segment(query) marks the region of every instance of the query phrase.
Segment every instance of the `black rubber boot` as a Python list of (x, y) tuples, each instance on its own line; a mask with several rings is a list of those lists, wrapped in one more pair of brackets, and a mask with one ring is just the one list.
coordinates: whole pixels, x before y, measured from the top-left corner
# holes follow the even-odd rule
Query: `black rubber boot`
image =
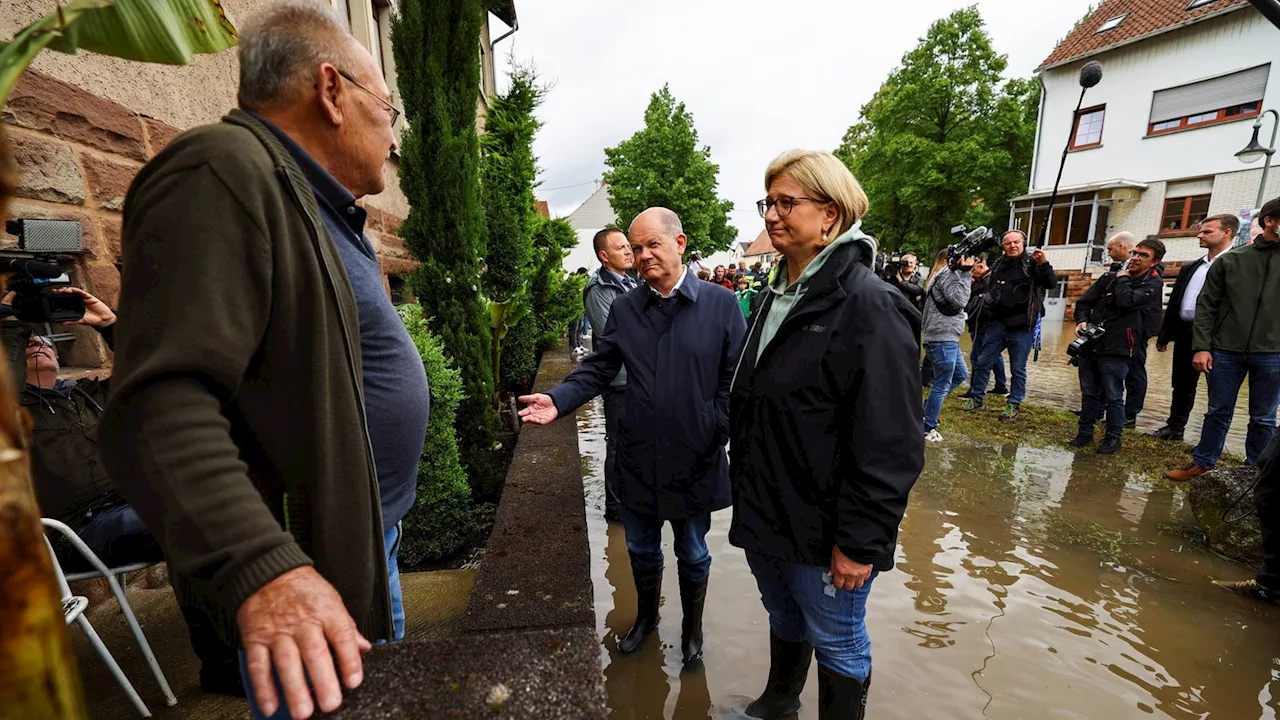
[(618, 650), (623, 653), (633, 653), (641, 647), (644, 641), (658, 626), (663, 567), (659, 567), (654, 571), (646, 573), (637, 573), (633, 572), (637, 595), (637, 616), (635, 622), (623, 638), (618, 641)]
[(864, 720), (866, 711), (867, 688), (871, 679), (865, 684), (857, 679), (839, 674), (824, 668), (820, 665), (818, 670), (819, 688), (819, 720)]
[(703, 652), (703, 633), (702, 620), (708, 582), (706, 578), (696, 582), (679, 577), (679, 586), (682, 608), (682, 641), (681, 646), (684, 665), (688, 666), (701, 660)]
[(767, 684), (763, 694), (747, 706), (745, 712), (749, 717), (771, 720), (788, 717), (797, 714), (801, 708), (800, 696), (806, 682), (813, 655), (813, 648), (806, 642), (787, 642), (770, 633), (770, 669)]

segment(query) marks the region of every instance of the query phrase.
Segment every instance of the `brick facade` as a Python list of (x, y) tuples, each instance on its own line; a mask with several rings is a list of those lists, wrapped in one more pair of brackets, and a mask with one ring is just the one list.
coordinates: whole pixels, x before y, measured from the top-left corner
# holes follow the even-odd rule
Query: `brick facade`
[[(162, 150), (182, 129), (134, 112), (124, 106), (96, 96), (76, 86), (31, 69), (23, 75), (0, 114), (22, 175), (7, 218), (58, 219), (80, 221), (86, 252), (66, 268), (75, 283), (116, 309), (120, 286), (122, 204), (128, 187), (143, 164)], [(397, 234), (403, 218), (365, 204), (369, 212), (368, 235), (378, 253), (385, 275), (409, 273), (417, 266)], [(77, 340), (59, 347), (63, 364), (73, 376), (86, 368), (109, 369), (111, 355), (93, 331), (76, 327)], [(16, 248), (16, 238), (0, 233), (0, 248)]]

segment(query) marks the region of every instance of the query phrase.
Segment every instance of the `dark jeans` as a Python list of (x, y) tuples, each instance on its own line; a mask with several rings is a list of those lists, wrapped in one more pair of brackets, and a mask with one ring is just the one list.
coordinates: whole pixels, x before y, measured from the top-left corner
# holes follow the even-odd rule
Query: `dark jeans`
[(617, 454), (618, 424), (625, 410), (626, 385), (611, 386), (602, 394), (606, 424), (606, 454), (604, 467), (606, 514), (613, 515), (620, 512), (621, 505), (618, 487), (618, 459)]
[[(139, 562), (160, 562), (164, 560), (163, 553), (157, 541), (132, 507), (123, 504), (100, 513), (76, 530), (77, 534), (109, 569)], [(67, 572), (86, 571), (92, 568), (73, 550), (68, 554), (55, 544), (60, 562)]]
[(1188, 421), (1196, 398), (1196, 394), (1201, 373), (1197, 372), (1192, 363), (1194, 355), (1191, 338), (1188, 337), (1184, 340), (1173, 341), (1172, 376), (1172, 391), (1171, 410), (1166, 424), (1180, 430), (1185, 428)]
[(1144, 407), (1148, 384), (1148, 378), (1146, 368), (1148, 341), (1144, 341), (1134, 347), (1128, 372), (1125, 379), (1125, 412), (1126, 420), (1134, 420)]
[(1079, 358), (1079, 377), (1082, 399), (1082, 410), (1078, 423), (1079, 433), (1092, 435), (1095, 424), (1105, 411), (1106, 436), (1116, 438), (1121, 436), (1125, 419), (1124, 388), (1131, 362), (1130, 357), (1115, 357), (1086, 354)]
[(1249, 381), (1249, 421), (1246, 439), (1246, 462), (1255, 463), (1275, 433), (1277, 405), (1280, 400), (1280, 353), (1239, 353), (1212, 350), (1213, 368), (1208, 375), (1209, 405), (1203, 424), (1200, 441), (1193, 452), (1193, 458), (1197, 466), (1204, 468), (1215, 468), (1223, 449), (1238, 397), (1239, 390), (1247, 376)]
[[(711, 555), (705, 541), (705, 537), (710, 527), (710, 513), (685, 519), (671, 520), (678, 571), (681, 577), (694, 582), (700, 582), (708, 577), (711, 563)], [(638, 514), (624, 505), (620, 510), (633, 572), (637, 574), (653, 571), (663, 567), (664, 561), (661, 544), (664, 519)]]
[(990, 373), (1000, 359), (1000, 353), (1006, 348), (1009, 352), (1010, 373), (1013, 377), (1007, 402), (1018, 406), (1025, 399), (1027, 381), (1026, 366), (1034, 339), (1034, 330), (1030, 328), (1020, 329), (1009, 329), (997, 321), (984, 328), (981, 340), (983, 349), (975, 366), (971, 382), (972, 396), (976, 401), (982, 401), (987, 391), (987, 382)]
[[(1007, 379), (1003, 355), (997, 353), (992, 369), (997, 386), (1007, 387)], [(976, 336), (971, 335), (971, 350), (969, 358), (971, 367), (976, 368), (982, 345), (982, 335)]]
[(1261, 525), (1263, 562), (1258, 572), (1257, 579), (1259, 585), (1275, 593), (1280, 593), (1280, 457), (1276, 457), (1280, 450), (1277, 446), (1280, 441), (1280, 437), (1274, 436), (1259, 463), (1261, 474), (1254, 494), (1256, 511)]

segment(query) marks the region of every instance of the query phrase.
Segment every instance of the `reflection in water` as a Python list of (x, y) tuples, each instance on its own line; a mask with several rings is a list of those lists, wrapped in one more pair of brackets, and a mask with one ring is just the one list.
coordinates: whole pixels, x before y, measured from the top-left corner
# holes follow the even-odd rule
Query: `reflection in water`
[[(1116, 475), (1104, 457), (1057, 448), (966, 445), (957, 441), (928, 448), (927, 469), (914, 490), (900, 534), (897, 570), (880, 575), (869, 602), (868, 625), (874, 645), (875, 675), (867, 715), (874, 720), (1060, 718), (1118, 719), (1155, 717), (1206, 720), (1276, 719), (1280, 709), (1280, 607), (1261, 605), (1212, 588), (1209, 578), (1247, 576), (1248, 570), (1200, 550), (1167, 528), (1191, 522), (1182, 487)], [(730, 718), (763, 688), (768, 669), (768, 623), (743, 554), (726, 542), (730, 511), (716, 513), (707, 539), (714, 557), (707, 604), (705, 670), (680, 674), (679, 613), (664, 615), (657, 634), (634, 657), (616, 654), (616, 638), (634, 619), (635, 599), (622, 530), (601, 520), (603, 481), (595, 470), (586, 479), (598, 621), (612, 718)], [(590, 467), (597, 468), (604, 448), (598, 404), (579, 413), (580, 445)], [(802, 719), (816, 720), (816, 667), (805, 690)], [(679, 598), (674, 574), (670, 572), (664, 597)], [(663, 546), (672, 544), (668, 527)]]

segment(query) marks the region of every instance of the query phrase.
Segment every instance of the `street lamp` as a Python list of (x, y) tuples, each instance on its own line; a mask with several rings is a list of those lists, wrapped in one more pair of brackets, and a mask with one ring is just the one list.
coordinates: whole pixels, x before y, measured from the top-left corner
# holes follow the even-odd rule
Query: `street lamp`
[[(1276, 151), (1277, 130), (1280, 130), (1280, 113), (1273, 109), (1269, 109), (1259, 115), (1252, 127), (1253, 133), (1252, 138), (1247, 146), (1234, 155), (1243, 163), (1250, 164), (1266, 157), (1255, 207), (1261, 207), (1265, 199), (1265, 192), (1267, 184), (1267, 178), (1273, 155)], [(1263, 116), (1270, 114), (1273, 118), (1273, 130), (1269, 146), (1263, 146), (1259, 141), (1260, 132)]]

